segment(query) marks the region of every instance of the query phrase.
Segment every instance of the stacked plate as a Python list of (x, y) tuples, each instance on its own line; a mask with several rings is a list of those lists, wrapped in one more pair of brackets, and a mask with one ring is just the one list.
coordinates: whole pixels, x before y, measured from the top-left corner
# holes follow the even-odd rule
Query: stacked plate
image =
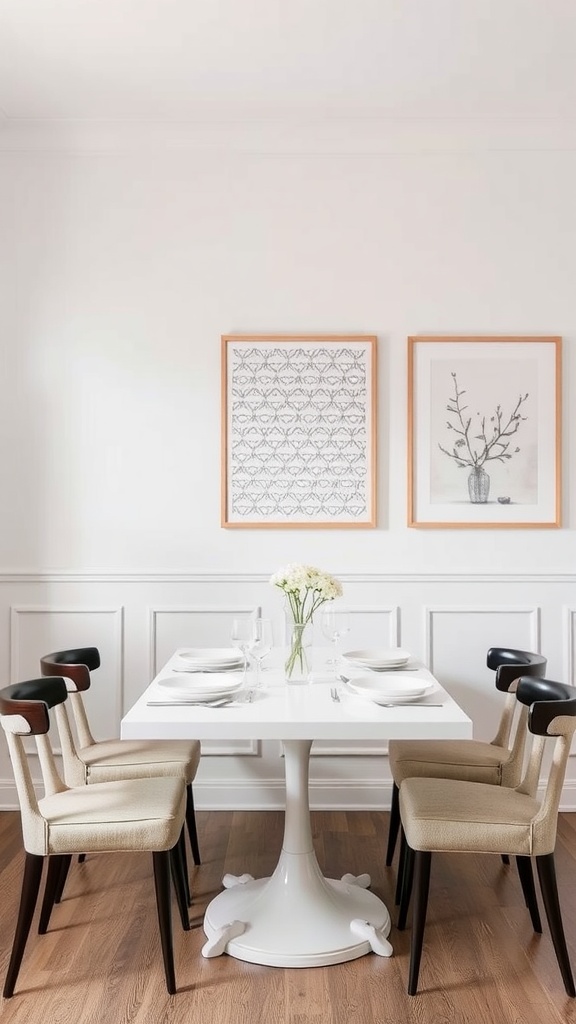
[(243, 676), (240, 672), (238, 675), (209, 673), (209, 675), (179, 676), (169, 676), (158, 680), (157, 684), (162, 690), (163, 695), (176, 701), (194, 704), (208, 704), (234, 695), (243, 685)]
[(220, 673), (242, 668), (244, 664), (244, 657), (239, 648), (192, 648), (180, 650), (174, 660), (173, 668), (178, 671), (199, 672), (211, 672)]
[(347, 686), (352, 693), (381, 705), (411, 702), (416, 702), (428, 694), (434, 688), (435, 684), (424, 679), (416, 679), (412, 680), (404, 679), (386, 680), (371, 676), (360, 676), (349, 680)]
[(204, 704), (230, 697), (243, 686), (244, 678), (243, 670), (244, 658), (241, 651), (236, 648), (213, 649), (209, 648), (194, 648), (180, 650), (171, 663), (172, 673), (156, 681), (164, 696), (174, 699), (178, 703)]
[(344, 652), (343, 657), (351, 666), (378, 671), (383, 671), (387, 669), (399, 669), (406, 666), (411, 656), (409, 652), (399, 647), (394, 648), (388, 648), (360, 650), (355, 650)]

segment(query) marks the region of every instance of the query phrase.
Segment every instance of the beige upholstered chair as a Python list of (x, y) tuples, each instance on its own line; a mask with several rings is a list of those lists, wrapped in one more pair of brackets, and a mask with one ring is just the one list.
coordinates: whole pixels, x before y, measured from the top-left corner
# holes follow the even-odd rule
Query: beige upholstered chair
[[(517, 685), (517, 700), (528, 709), (528, 728), (535, 737), (522, 782), (515, 788), (452, 779), (408, 778), (401, 783), (399, 796), (401, 820), (406, 842), (406, 851), (398, 928), (405, 926), (413, 875), (415, 887), (408, 993), (415, 994), (417, 989), (428, 896), (432, 852), (490, 853), (516, 855), (534, 930), (541, 931), (535, 893), (529, 884), (532, 878), (531, 858), (535, 858), (547, 918), (566, 993), (573, 998), (576, 992), (566, 944), (558, 897), (554, 860), (558, 809), (572, 737), (576, 727), (576, 688), (543, 678), (521, 677)], [(556, 737), (546, 789), (542, 800), (537, 795), (544, 748), (549, 737)], [(523, 873), (522, 864), (530, 870)]]
[[(22, 891), (13, 947), (3, 992), (4, 997), (13, 996), (37, 900), (44, 859), (48, 857), (48, 870), (39, 928), (41, 934), (46, 933), (63, 865), (76, 853), (87, 851), (99, 853), (152, 851), (160, 933), (167, 987), (170, 994), (176, 991), (171, 927), (170, 876), (172, 872), (183, 928), (189, 929), (182, 856), (186, 799), (184, 779), (178, 776), (105, 782), (69, 788), (58, 774), (49, 738), (49, 708), (61, 706), (67, 699), (66, 681), (62, 678), (40, 678), (11, 685), (0, 691), (0, 721), (6, 734), (20, 803), (25, 857)], [(44, 797), (36, 796), (23, 739), (34, 734), (44, 785)]]
[(544, 676), (547, 660), (539, 654), (516, 649), (490, 648), (487, 655), (487, 667), (495, 671), (495, 687), (506, 695), (500, 721), (495, 738), (489, 742), (477, 740), (392, 740), (389, 744), (389, 761), (393, 782), (393, 787), (386, 861), (388, 867), (392, 862), (400, 821), (398, 801), (398, 791), (403, 780), (410, 777), (439, 777), (481, 782), (501, 786), (515, 787), (521, 779), (526, 733), (527, 708), (522, 708), (517, 718), (513, 741), (510, 742), (517, 703), (515, 696), (516, 682), (520, 675)]
[(70, 694), (68, 703), (72, 710), (77, 738), (76, 742), (65, 704), (56, 707), (56, 719), (60, 738), (65, 780), (71, 787), (105, 781), (144, 777), (177, 776), (184, 779), (186, 786), (186, 821), (194, 863), (201, 864), (192, 787), (200, 759), (200, 743), (196, 740), (134, 740), (109, 739), (96, 741), (91, 732), (82, 695), (91, 686), (91, 673), (101, 665), (98, 648), (89, 647), (54, 652), (41, 658), (41, 674), (47, 676), (64, 676)]

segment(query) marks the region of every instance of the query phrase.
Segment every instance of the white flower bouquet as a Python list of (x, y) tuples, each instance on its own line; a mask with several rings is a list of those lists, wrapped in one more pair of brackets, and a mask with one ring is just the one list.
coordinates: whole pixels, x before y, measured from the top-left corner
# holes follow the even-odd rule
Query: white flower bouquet
[(315, 611), (326, 602), (342, 596), (342, 585), (335, 577), (313, 566), (291, 563), (277, 571), (270, 579), (270, 583), (285, 592), (293, 626), (291, 645), (285, 667), (287, 677), (291, 678), (296, 669), (304, 675), (305, 665), (304, 630), (306, 626), (312, 622)]

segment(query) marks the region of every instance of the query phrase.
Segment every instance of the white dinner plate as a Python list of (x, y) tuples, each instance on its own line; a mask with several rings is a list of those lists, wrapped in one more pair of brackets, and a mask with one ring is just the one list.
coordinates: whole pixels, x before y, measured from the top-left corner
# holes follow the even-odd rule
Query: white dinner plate
[(407, 663), (411, 656), (410, 652), (398, 647), (387, 649), (378, 649), (356, 650), (344, 652), (343, 657), (349, 662), (370, 668), (398, 667)]
[(200, 673), (213, 674), (236, 671), (244, 668), (244, 659), (226, 663), (212, 663), (192, 662), (176, 657), (172, 665), (172, 669), (181, 673), (196, 674)]
[(372, 677), (358, 677), (348, 681), (347, 685), (352, 692), (381, 704), (403, 701), (420, 699), (434, 689), (435, 683), (422, 680), (400, 680), (396, 679), (388, 685), (383, 680)]
[(200, 671), (204, 670), (217, 671), (223, 671), (240, 667), (244, 665), (244, 658), (242, 652), (237, 648), (226, 648), (222, 649), (188, 649), (177, 653), (176, 663), (180, 669), (187, 669), (191, 671)]
[(179, 656), (191, 661), (200, 661), (206, 663), (218, 662), (223, 663), (240, 660), (244, 657), (240, 648), (232, 647), (227, 648), (198, 648), (184, 649), (178, 652)]
[(167, 676), (158, 680), (157, 685), (173, 696), (195, 702), (227, 696), (237, 692), (243, 685), (243, 675), (233, 676), (229, 674), (210, 674), (205, 675), (200, 674), (188, 677), (176, 676)]

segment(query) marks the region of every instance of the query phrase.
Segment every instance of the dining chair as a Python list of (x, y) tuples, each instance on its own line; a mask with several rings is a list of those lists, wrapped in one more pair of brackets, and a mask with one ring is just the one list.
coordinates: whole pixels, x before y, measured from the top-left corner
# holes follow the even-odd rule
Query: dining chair
[[(185, 784), (181, 777), (171, 776), (110, 781), (72, 787), (67, 785), (58, 772), (49, 737), (50, 720), (49, 709), (63, 705), (68, 696), (65, 678), (41, 678), (13, 684), (0, 690), (0, 721), (6, 735), (19, 800), (25, 857), (21, 895), (14, 940), (3, 991), (4, 998), (13, 996), (38, 896), (44, 861), (49, 861), (39, 923), (40, 935), (47, 930), (63, 865), (79, 852), (108, 853), (148, 851), (152, 853), (158, 920), (167, 990), (172, 994), (176, 992), (170, 906), (172, 874), (183, 929), (190, 929), (184, 881), (182, 854), (186, 800)], [(37, 798), (24, 741), (34, 735), (45, 795)]]
[[(392, 864), (400, 823), (398, 795), (400, 786), (404, 779), (411, 777), (438, 777), (480, 782), (500, 786), (515, 787), (521, 778), (526, 736), (527, 708), (521, 708), (518, 715), (515, 693), (516, 684), (520, 675), (544, 676), (548, 660), (539, 654), (517, 649), (494, 647), (488, 650), (486, 663), (489, 669), (495, 671), (495, 687), (505, 695), (500, 721), (494, 738), (489, 742), (475, 739), (419, 740), (390, 740), (388, 754), (393, 783), (386, 861), (387, 867)], [(513, 738), (511, 743), (512, 727), (516, 716), (516, 720)]]
[[(406, 852), (398, 927), (401, 931), (405, 925), (413, 880), (414, 898), (408, 992), (412, 996), (417, 991), (429, 889), (432, 852), (505, 854), (516, 857), (522, 878), (523, 866), (530, 866), (524, 879), (532, 879), (531, 858), (535, 858), (543, 901), (554, 948), (567, 995), (574, 997), (576, 993), (565, 937), (558, 895), (554, 858), (559, 804), (571, 742), (576, 726), (576, 688), (556, 681), (523, 675), (517, 682), (516, 698), (528, 711), (528, 729), (535, 737), (521, 782), (515, 788), (461, 780), (417, 777), (405, 779), (400, 786), (399, 803)], [(538, 793), (544, 751), (551, 737), (555, 737), (550, 768), (543, 796)], [(542, 931), (534, 892), (524, 891), (535, 933)]]
[(199, 740), (131, 740), (113, 739), (95, 740), (92, 734), (82, 694), (91, 687), (91, 673), (100, 667), (100, 654), (95, 646), (53, 652), (42, 657), (40, 663), (42, 676), (59, 676), (65, 677), (76, 735), (72, 729), (66, 703), (56, 707), (56, 720), (60, 741), (65, 779), (68, 785), (75, 786), (113, 780), (121, 780), (144, 777), (177, 776), (184, 779), (186, 786), (186, 822), (194, 863), (201, 864), (192, 786), (200, 760), (201, 749)]

